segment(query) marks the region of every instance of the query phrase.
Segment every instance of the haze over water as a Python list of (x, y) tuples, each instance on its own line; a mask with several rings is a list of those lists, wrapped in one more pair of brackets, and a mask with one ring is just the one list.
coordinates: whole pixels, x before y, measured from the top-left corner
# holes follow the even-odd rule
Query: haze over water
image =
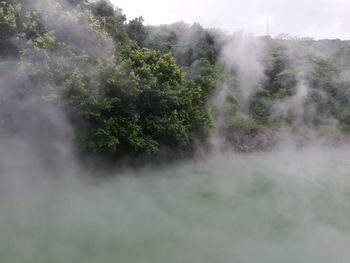
[(155, 169), (150, 167), (138, 170), (133, 169), (116, 172), (117, 176), (98, 180), (81, 179), (71, 174), (54, 178), (50, 177), (4, 177), (0, 178), (0, 246), (1, 262), (49, 262), (131, 262), (135, 263), (186, 262), (267, 262), (309, 262), (348, 262), (350, 242), (350, 157), (348, 148), (311, 147), (306, 149), (291, 148), (278, 151), (243, 155), (230, 153), (216, 154), (197, 160)]

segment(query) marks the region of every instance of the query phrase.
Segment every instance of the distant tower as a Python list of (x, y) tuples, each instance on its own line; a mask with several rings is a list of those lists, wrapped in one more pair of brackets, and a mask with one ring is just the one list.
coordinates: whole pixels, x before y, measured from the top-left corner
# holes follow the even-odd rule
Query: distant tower
[(266, 22), (267, 36), (270, 36), (270, 31), (269, 20), (267, 17)]

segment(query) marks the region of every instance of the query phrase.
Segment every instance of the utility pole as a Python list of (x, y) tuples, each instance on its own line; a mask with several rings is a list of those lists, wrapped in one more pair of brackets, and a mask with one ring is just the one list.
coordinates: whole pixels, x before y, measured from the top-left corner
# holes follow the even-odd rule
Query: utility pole
[(270, 36), (270, 31), (269, 20), (267, 16), (266, 20), (266, 24), (267, 28), (266, 26), (267, 32), (267, 36)]

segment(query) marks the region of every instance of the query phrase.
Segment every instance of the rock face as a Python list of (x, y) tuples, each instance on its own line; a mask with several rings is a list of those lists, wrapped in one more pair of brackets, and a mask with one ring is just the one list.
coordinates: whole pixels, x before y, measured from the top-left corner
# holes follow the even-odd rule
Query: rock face
[(223, 138), (225, 138), (225, 142), (224, 147), (228, 149), (232, 149), (239, 152), (265, 151), (271, 149), (276, 146), (277, 142), (277, 131), (269, 128), (261, 128), (253, 130), (248, 132), (241, 128), (234, 127), (226, 130), (223, 135)]

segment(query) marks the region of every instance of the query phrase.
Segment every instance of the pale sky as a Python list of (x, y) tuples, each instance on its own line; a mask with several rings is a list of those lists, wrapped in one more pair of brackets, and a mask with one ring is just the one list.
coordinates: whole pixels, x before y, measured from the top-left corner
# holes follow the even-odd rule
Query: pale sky
[(112, 0), (112, 2), (122, 9), (129, 19), (143, 15), (146, 24), (150, 25), (163, 24), (181, 21), (188, 23), (198, 22), (207, 27), (217, 27), (230, 32), (243, 31), (257, 35), (266, 35), (267, 27), (267, 19), (269, 20), (270, 30), (270, 34), (273, 36), (283, 33), (305, 37), (312, 37), (317, 39), (324, 38), (333, 38), (350, 39), (350, 0), (203, 0), (177, 0), (173, 1), (169, 0)]

